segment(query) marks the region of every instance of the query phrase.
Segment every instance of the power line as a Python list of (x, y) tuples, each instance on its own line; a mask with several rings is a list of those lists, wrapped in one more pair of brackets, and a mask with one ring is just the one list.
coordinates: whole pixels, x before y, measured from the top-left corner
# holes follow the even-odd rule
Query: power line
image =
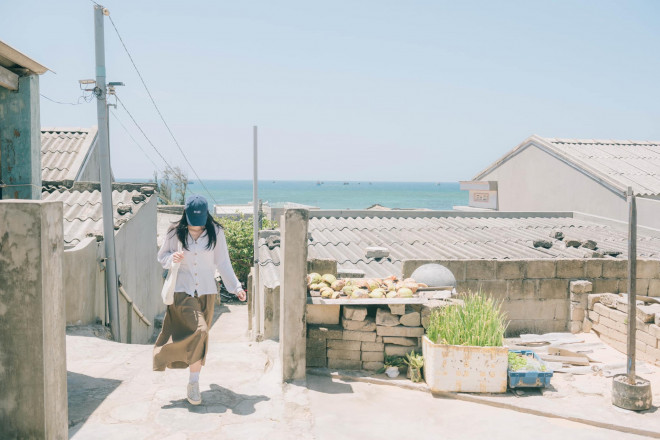
[(153, 105), (162, 121), (183, 157), (190, 168), (197, 178), (199, 182), (204, 188), (212, 200), (217, 204), (217, 202), (201, 179), (188, 159), (180, 145), (169, 126), (165, 120), (155, 101), (140, 72), (121, 36), (111, 16), (108, 17), (124, 49), (137, 73)]
[(137, 147), (142, 151), (145, 156), (154, 166), (156, 171), (158, 171), (159, 167), (158, 166), (151, 158), (141, 146), (134, 138), (122, 122), (118, 117), (114, 111), (109, 112), (112, 114), (118, 123), (119, 123), (126, 133), (132, 140)]
[(156, 152), (169, 168), (173, 169), (173, 168), (152, 142), (141, 127), (137, 122), (133, 116), (128, 110), (118, 95), (114, 95), (121, 106), (131, 119), (135, 125), (144, 137)]
[(43, 94), (40, 93), (40, 96), (54, 103), (59, 104), (66, 105), (70, 105), (74, 106), (75, 105), (80, 105), (84, 103), (76, 102), (78, 103), (64, 102), (58, 101), (48, 97)]

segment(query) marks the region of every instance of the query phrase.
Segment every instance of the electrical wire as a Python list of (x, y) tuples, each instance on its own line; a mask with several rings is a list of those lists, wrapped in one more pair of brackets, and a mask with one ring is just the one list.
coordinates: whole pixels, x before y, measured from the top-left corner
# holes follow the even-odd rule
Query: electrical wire
[[(79, 102), (75, 103), (69, 102), (63, 102), (52, 99), (45, 95), (40, 93), (40, 96), (54, 103), (64, 105), (73, 105), (71, 106), (80, 105), (84, 103)], [(88, 102), (90, 101), (85, 101)]]
[(114, 95), (118, 102), (131, 119), (135, 125), (142, 134), (147, 141), (152, 147), (160, 157), (167, 166), (168, 168), (173, 169), (173, 168), (152, 142), (141, 127), (137, 122), (133, 116), (126, 107), (123, 102), (117, 94)]
[(179, 143), (163, 116), (156, 103), (139, 70), (121, 36), (111, 16), (108, 17), (124, 49), (137, 73), (155, 109), (169, 133), (184, 159), (203, 187), (212, 200), (217, 204), (218, 203), (212, 195), (188, 159)]
[(151, 158), (142, 147), (135, 139), (122, 122), (119, 118), (114, 111), (109, 111), (131, 139), (136, 146), (140, 149), (148, 160), (154, 165), (156, 172), (158, 172), (159, 168), (158, 166)]

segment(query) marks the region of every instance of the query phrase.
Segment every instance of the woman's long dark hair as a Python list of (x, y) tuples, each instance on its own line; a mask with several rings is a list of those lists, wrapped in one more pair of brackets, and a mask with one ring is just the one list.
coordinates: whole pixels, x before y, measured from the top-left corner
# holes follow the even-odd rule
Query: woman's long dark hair
[[(180, 220), (169, 229), (169, 233), (174, 232), (177, 236), (178, 240), (182, 243), (183, 249), (188, 250), (186, 240), (188, 233), (188, 223), (186, 214), (184, 209), (184, 212)], [(207, 218), (205, 227), (205, 231), (208, 237), (207, 249), (213, 249), (217, 243), (216, 226), (222, 229), (222, 226), (212, 217), (210, 213), (207, 213)]]

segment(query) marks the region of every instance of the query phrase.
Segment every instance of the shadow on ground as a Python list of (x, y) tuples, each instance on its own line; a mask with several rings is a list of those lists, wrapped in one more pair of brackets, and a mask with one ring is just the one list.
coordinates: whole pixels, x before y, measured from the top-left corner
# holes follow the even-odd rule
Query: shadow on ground
[(352, 387), (350, 384), (333, 381), (331, 377), (328, 376), (312, 375), (307, 374), (307, 388), (310, 390), (327, 394), (349, 394), (354, 392)]
[(223, 413), (230, 409), (234, 415), (248, 415), (252, 414), (256, 411), (255, 405), (261, 402), (270, 400), (270, 398), (264, 395), (252, 395), (238, 394), (228, 389), (215, 384), (210, 384), (210, 390), (201, 392), (202, 400), (202, 404), (195, 406), (190, 404), (186, 398), (172, 401), (168, 404), (163, 406), (162, 409), (181, 408), (187, 408), (190, 412), (199, 413)]
[(68, 410), (69, 424), (69, 437), (73, 436), (84, 424), (89, 417), (104, 400), (109, 395), (123, 382), (119, 380), (93, 377), (82, 374), (67, 371)]

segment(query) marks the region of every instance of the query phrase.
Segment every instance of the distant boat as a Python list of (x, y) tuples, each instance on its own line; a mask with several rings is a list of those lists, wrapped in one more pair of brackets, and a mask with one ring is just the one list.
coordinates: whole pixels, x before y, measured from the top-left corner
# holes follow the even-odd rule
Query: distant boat
[(272, 183), (276, 183), (276, 181), (272, 181)]
[(369, 182), (369, 185), (372, 185), (372, 182)]
[(349, 182), (344, 182), (343, 185), (349, 185)]
[(319, 186), (323, 183), (319, 182), (321, 181), (317, 181), (316, 185)]

